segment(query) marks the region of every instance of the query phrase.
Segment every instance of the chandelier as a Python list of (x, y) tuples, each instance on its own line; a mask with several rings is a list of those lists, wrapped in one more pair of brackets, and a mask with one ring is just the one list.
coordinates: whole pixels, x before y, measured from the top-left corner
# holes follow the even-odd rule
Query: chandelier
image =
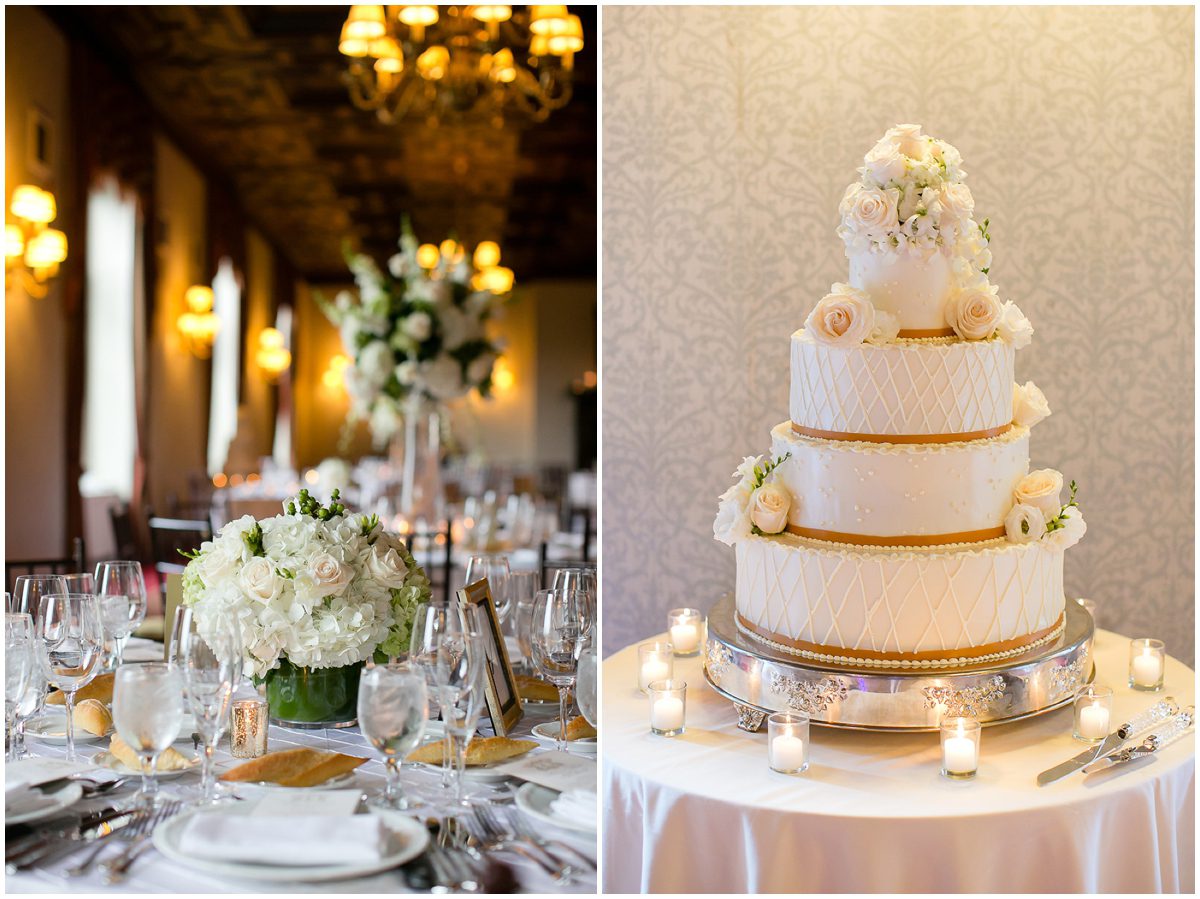
[(30, 296), (41, 298), (46, 296), (49, 288), (48, 281), (59, 273), (59, 265), (67, 259), (67, 238), (63, 231), (48, 227), (57, 217), (57, 202), (52, 192), (25, 183), (15, 188), (9, 209), (18, 222), (5, 224), (5, 258), (6, 288), (14, 281), (19, 282)]
[(552, 112), (565, 106), (572, 96), (574, 54), (584, 47), (580, 17), (568, 13), (567, 6), (531, 6), (519, 11), (510, 6), (397, 6), (353, 5), (342, 28), (338, 50), (350, 60), (344, 76), (354, 106), (375, 113), (381, 121), (391, 124), (407, 118), (430, 122), (488, 121), (500, 126), (509, 112), (536, 122), (544, 121)]

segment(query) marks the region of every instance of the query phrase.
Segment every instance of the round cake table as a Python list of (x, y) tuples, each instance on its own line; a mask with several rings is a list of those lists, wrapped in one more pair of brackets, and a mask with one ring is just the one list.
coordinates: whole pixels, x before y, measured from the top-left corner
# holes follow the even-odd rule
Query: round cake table
[[(671, 739), (650, 733), (647, 698), (636, 689), (637, 653), (633, 645), (605, 660), (603, 725), (604, 891), (614, 892), (1194, 892), (1194, 737), (1190, 734), (1148, 758), (1088, 775), (1078, 772), (1043, 788), (1036, 785), (1037, 774), (1083, 751), (1085, 746), (1071, 737), (1072, 710), (1068, 707), (1025, 721), (983, 729), (979, 774), (971, 781), (952, 781), (940, 775), (938, 734), (871, 733), (813, 726), (809, 770), (798, 778), (771, 772), (766, 761), (766, 734), (739, 731), (734, 707), (705, 684), (700, 658), (675, 659), (675, 676), (687, 681), (686, 733)], [(1115, 688), (1113, 727), (1167, 695), (1183, 706), (1194, 703), (1194, 672), (1176, 659), (1168, 659), (1163, 692), (1137, 693), (1126, 686), (1128, 638), (1100, 629), (1095, 642), (1096, 681)]]

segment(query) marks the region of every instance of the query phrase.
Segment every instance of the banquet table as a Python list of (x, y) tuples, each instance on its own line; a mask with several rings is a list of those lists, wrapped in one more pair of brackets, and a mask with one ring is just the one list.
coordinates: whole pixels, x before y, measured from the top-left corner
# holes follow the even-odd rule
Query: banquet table
[[(878, 733), (812, 726), (809, 770), (799, 777), (775, 773), (767, 765), (766, 734), (739, 731), (734, 707), (705, 683), (700, 658), (675, 660), (675, 677), (688, 682), (686, 733), (673, 738), (652, 735), (648, 727), (648, 699), (636, 689), (637, 649), (632, 645), (605, 660), (601, 800), (605, 824), (603, 890), (616, 892), (1194, 892), (1194, 735), (1187, 735), (1146, 759), (1087, 775), (1078, 773), (1041, 788), (1035, 775), (1081, 752), (1085, 746), (1072, 737), (1072, 709), (1062, 708), (1028, 720), (983, 728), (980, 768), (973, 780), (953, 781), (941, 776), (938, 733)], [(1169, 657), (1162, 692), (1134, 692), (1127, 685), (1128, 638), (1099, 629), (1094, 646), (1096, 681), (1114, 688), (1113, 727), (1167, 695), (1184, 706), (1194, 703), (1194, 671)]]
[[(366, 877), (322, 883), (236, 881), (173, 863), (152, 850), (136, 861), (127, 880), (116, 886), (104, 886), (96, 868), (83, 877), (67, 878), (63, 871), (83, 856), (77, 853), (59, 860), (46, 867), (6, 876), (5, 889), (9, 893), (116, 892), (139, 893), (185, 892), (306, 892), (389, 893), (410, 891), (401, 869)], [(268, 738), (270, 751), (305, 746), (327, 751), (335, 751), (372, 759), (354, 772), (354, 786), (372, 795), (385, 783), (384, 767), (357, 728), (337, 729), (293, 729), (271, 725)], [(510, 852), (501, 852), (497, 858), (511, 865), (523, 892), (596, 892), (596, 876), (590, 873), (577, 875), (569, 884), (556, 884), (543, 870)], [(549, 839), (560, 839), (594, 860), (596, 853), (595, 837), (574, 829), (558, 827), (530, 819), (538, 833)], [(402, 768), (402, 784), (428, 801), (440, 797), (440, 772)], [(512, 736), (526, 736), (535, 724), (557, 719), (557, 705), (530, 705)], [(199, 772), (189, 772), (177, 778), (161, 780), (160, 790), (170, 796), (181, 786), (198, 784)], [(63, 757), (66, 747), (27, 738), (27, 745), (34, 755)], [(130, 800), (136, 781), (107, 796), (89, 801), (94, 808)], [(415, 811), (425, 818), (455, 814), (443, 801)], [(104, 748), (108, 741), (76, 745), (79, 757), (86, 760)], [(227, 735), (214, 753), (217, 766), (231, 759)], [(489, 786), (468, 785), (469, 796), (503, 796)], [(533, 752), (553, 751), (553, 744), (548, 745)], [(481, 727), (481, 732), (491, 733), (490, 728)], [(111, 778), (111, 773), (97, 768)]]

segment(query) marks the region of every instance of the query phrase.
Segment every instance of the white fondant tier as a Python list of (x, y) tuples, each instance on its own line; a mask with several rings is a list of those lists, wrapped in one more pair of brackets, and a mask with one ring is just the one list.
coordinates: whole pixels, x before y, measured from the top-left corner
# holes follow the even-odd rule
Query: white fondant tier
[[(948, 328), (943, 311), (954, 282), (950, 258), (940, 249), (913, 254), (907, 251), (872, 249), (848, 251), (850, 285), (866, 291), (876, 308), (896, 314), (900, 322), (901, 336), (936, 336), (930, 332), (945, 332)], [(908, 331), (923, 332), (906, 335)]]
[(800, 427), (827, 434), (891, 437), (936, 436), (947, 441), (960, 434), (979, 436), (1011, 424), (1015, 352), (1011, 344), (999, 340), (964, 341), (953, 338), (906, 340), (888, 344), (836, 347), (818, 342), (803, 328), (791, 336), (790, 420)]
[(1013, 505), (1012, 491), (1028, 470), (1028, 428), (1015, 426), (998, 437), (963, 442), (932, 444), (895, 444), (829, 440), (798, 436), (787, 421), (772, 429), (772, 457), (791, 456), (777, 470), (779, 479), (793, 498), (787, 525), (803, 535), (844, 542), (895, 545), (922, 545), (978, 541), (1002, 535), (1004, 519)]
[(841, 652), (869, 659), (879, 655), (901, 662), (904, 656), (925, 657), (925, 665), (959, 661), (972, 657), (1002, 657), (1050, 633), (1064, 613), (1063, 554), (1042, 543), (1016, 544), (1001, 540), (975, 547), (890, 551), (826, 544), (787, 536), (751, 537), (737, 543), (736, 609), (743, 623), (755, 633), (797, 654), (832, 659)]

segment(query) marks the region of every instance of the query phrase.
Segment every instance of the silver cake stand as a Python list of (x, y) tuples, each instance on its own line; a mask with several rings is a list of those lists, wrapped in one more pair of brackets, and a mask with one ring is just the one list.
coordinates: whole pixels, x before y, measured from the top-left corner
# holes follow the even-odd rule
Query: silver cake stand
[(733, 595), (728, 593), (710, 610), (704, 661), (705, 678), (715, 691), (735, 704), (740, 729), (755, 732), (771, 712), (793, 710), (807, 712), (814, 724), (857, 729), (900, 732), (934, 731), (943, 716), (968, 716), (988, 726), (1033, 717), (1071, 703), (1076, 690), (1095, 676), (1091, 659), (1094, 623), (1086, 608), (1069, 599), (1063, 633), (1054, 641), (1002, 661), (951, 670), (919, 670), (851, 667), (808, 661), (784, 654), (742, 633), (735, 624)]

